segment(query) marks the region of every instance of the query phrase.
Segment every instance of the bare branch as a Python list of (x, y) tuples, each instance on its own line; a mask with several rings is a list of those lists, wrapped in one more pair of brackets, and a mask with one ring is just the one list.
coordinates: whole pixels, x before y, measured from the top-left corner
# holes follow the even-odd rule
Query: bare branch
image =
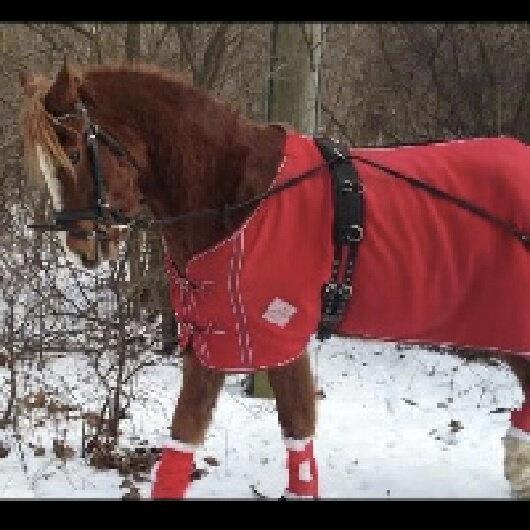
[(193, 31), (188, 25), (184, 24), (179, 24), (175, 26), (179, 40), (180, 48), (182, 52), (181, 56), (182, 55), (188, 66), (191, 70), (194, 81), (197, 77), (197, 69), (195, 63), (194, 58), (189, 46), (189, 42), (191, 35), (189, 30)]
[(522, 125), (527, 127), (527, 115), (523, 113), (528, 104), (529, 95), (530, 91), (530, 70), (528, 70), (526, 74), (526, 78), (521, 91), (521, 96), (518, 101), (517, 106), (512, 118), (511, 122), (511, 128), (514, 130), (518, 128), (518, 122), (523, 121)]
[(203, 63), (200, 75), (199, 83), (206, 88), (212, 88), (213, 84), (222, 64), (222, 58), (225, 52), (225, 41), (226, 35), (232, 24), (220, 24), (213, 35), (210, 39), (203, 57)]
[(164, 41), (169, 34), (174, 28), (175, 27), (169, 24), (166, 24), (158, 40), (155, 45), (153, 50), (151, 54), (150, 53), (151, 57), (152, 58), (156, 57)]
[(355, 143), (348, 130), (347, 126), (339, 120), (337, 118), (334, 112), (328, 107), (322, 103), (321, 105), (322, 111), (326, 113), (329, 117), (332, 123), (338, 128), (340, 133), (346, 138), (351, 145), (354, 145)]
[(490, 88), (494, 88), (496, 83), (494, 69), (490, 60), (483, 37), (483, 36), (478, 27), (477, 24), (472, 24), (471, 27), (476, 40), (479, 44), (479, 48), (484, 70), (489, 82)]
[(58, 43), (49, 33), (39, 26), (35, 24), (31, 23), (25, 23), (25, 25), (37, 33), (41, 35), (46, 42), (51, 46), (54, 51), (60, 53), (64, 51), (64, 48), (58, 44)]
[(94, 39), (94, 34), (91, 32), (80, 26), (79, 25), (72, 22), (64, 22), (66, 23), (61, 23), (62, 26), (73, 30), (82, 35), (90, 41), (92, 42)]

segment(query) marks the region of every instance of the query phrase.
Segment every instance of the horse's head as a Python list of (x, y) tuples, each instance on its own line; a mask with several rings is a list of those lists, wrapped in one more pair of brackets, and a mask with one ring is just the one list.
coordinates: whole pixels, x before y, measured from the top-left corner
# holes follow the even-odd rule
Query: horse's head
[[(23, 128), (25, 143), (25, 153), (29, 171), (34, 174), (39, 182), (44, 182), (51, 196), (55, 211), (78, 212), (94, 212), (98, 196), (102, 196), (103, 190), (98, 190), (94, 164), (88, 144), (87, 123), (80, 110), (81, 106), (88, 98), (93, 111), (98, 104), (83, 85), (83, 76), (65, 61), (54, 82), (29, 74), (21, 74), (21, 81), (25, 94), (23, 114)], [(104, 188), (104, 199), (112, 210), (134, 215), (140, 206), (140, 197), (137, 185), (139, 169), (130, 156), (126, 156), (108, 142), (99, 142), (97, 159)], [(73, 217), (68, 222), (68, 229), (62, 239), (65, 250), (74, 254), (85, 267), (92, 268), (97, 265), (100, 259), (115, 259), (119, 242), (119, 229), (103, 225), (85, 218), (77, 219)], [(99, 237), (93, 238), (96, 227), (99, 231)]]

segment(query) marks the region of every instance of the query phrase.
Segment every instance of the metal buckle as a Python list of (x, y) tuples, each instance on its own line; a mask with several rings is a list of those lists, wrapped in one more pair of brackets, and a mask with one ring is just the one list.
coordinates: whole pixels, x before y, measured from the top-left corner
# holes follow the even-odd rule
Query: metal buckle
[(355, 242), (359, 242), (363, 239), (364, 235), (364, 230), (362, 226), (355, 224), (351, 225), (348, 225), (345, 230), (344, 236), (346, 240), (351, 243)]
[(335, 155), (339, 158), (338, 159), (343, 161), (347, 159), (346, 158), (345, 154), (340, 151), (336, 148), (333, 148), (334, 154)]
[(346, 179), (343, 183), (342, 190), (341, 188), (342, 193), (349, 193), (354, 192), (359, 194), (363, 194), (364, 192), (364, 188), (362, 183), (357, 181), (356, 186), (354, 190), (353, 181), (350, 179)]
[(353, 192), (353, 181), (350, 179), (345, 179), (343, 183), (342, 190), (341, 188), (342, 193), (349, 193)]
[(338, 284), (334, 282), (330, 282), (323, 285), (322, 290), (323, 314), (326, 315), (334, 320), (340, 318), (344, 303), (350, 299), (352, 295), (352, 286), (345, 284)]
[(321, 341), (330, 338), (332, 333), (337, 325), (342, 319), (346, 303), (352, 297), (352, 285), (340, 284), (334, 282), (330, 282), (322, 285), (322, 305), (321, 318), (317, 332), (317, 339)]

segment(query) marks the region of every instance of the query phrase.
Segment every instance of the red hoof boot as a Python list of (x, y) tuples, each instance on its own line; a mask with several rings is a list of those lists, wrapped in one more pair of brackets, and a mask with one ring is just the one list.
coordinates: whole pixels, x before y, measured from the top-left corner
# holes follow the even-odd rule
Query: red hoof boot
[(511, 413), (511, 426), (526, 432), (530, 433), (530, 402), (525, 402), (520, 410), (513, 410)]
[(285, 496), (288, 498), (318, 498), (318, 474), (316, 462), (313, 453), (313, 443), (312, 439), (297, 440), (287, 438), (285, 441), (287, 449), (287, 465), (289, 476), (288, 486)]
[(185, 451), (170, 447), (165, 447), (162, 452), (162, 456), (153, 469), (151, 499), (180, 499), (184, 498), (185, 492), (191, 481), (191, 476), (193, 469), (193, 452), (189, 451)]

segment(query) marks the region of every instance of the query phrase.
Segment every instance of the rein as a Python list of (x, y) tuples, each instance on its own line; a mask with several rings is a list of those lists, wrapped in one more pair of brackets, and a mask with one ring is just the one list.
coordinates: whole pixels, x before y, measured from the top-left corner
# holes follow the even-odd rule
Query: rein
[(530, 234), (521, 230), (511, 223), (493, 214), (487, 210), (465, 199), (455, 196), (421, 180), (406, 175), (398, 171), (358, 155), (346, 155), (325, 162), (279, 185), (273, 187), (263, 193), (241, 202), (216, 208), (208, 208), (184, 213), (179, 215), (156, 220), (137, 220), (141, 223), (147, 223), (141, 227), (148, 228), (155, 225), (165, 225), (174, 223), (187, 219), (217, 215), (239, 210), (256, 205), (263, 200), (292, 187), (309, 178), (313, 177), (315, 173), (325, 168), (329, 168), (345, 159), (350, 160), (355, 160), (378, 169), (389, 176), (406, 181), (412, 186), (422, 190), (436, 197), (447, 201), (496, 225), (512, 235), (530, 248)]
[(422, 180), (408, 176), (398, 171), (358, 155), (351, 155), (350, 158), (371, 166), (385, 173), (389, 176), (406, 181), (412, 186), (427, 192), (436, 197), (450, 202), (463, 209), (496, 225), (519, 240), (530, 249), (530, 233), (521, 230), (511, 223), (499, 217), (480, 206), (460, 197), (455, 196), (432, 185)]
[(449, 202), (497, 226), (520, 241), (530, 250), (530, 234), (472, 202), (444, 191), (422, 180), (407, 175), (359, 155), (343, 153), (322, 163), (283, 183), (272, 187), (260, 194), (235, 204), (226, 204), (220, 207), (201, 209), (159, 219), (150, 219), (127, 216), (118, 210), (112, 209), (106, 201), (105, 179), (99, 161), (98, 140), (105, 144), (116, 156), (125, 157), (137, 171), (141, 170), (134, 158), (112, 135), (90, 120), (85, 107), (79, 102), (76, 114), (65, 114), (51, 119), (57, 124), (64, 127), (61, 121), (73, 117), (82, 118), (84, 125), (84, 131), (91, 164), (94, 184), (94, 207), (90, 210), (66, 210), (55, 212), (55, 224), (32, 224), (29, 228), (51, 231), (67, 231), (90, 238), (101, 239), (107, 236), (97, 227), (92, 234), (86, 231), (73, 231), (68, 226), (71, 221), (89, 220), (103, 226), (128, 225), (129, 228), (147, 230), (180, 222), (186, 220), (223, 215), (251, 207), (270, 197), (295, 186), (307, 179), (311, 178), (324, 168), (330, 168), (345, 160), (354, 160), (378, 169), (388, 176), (405, 181), (412, 186), (430, 194), (435, 197)]

